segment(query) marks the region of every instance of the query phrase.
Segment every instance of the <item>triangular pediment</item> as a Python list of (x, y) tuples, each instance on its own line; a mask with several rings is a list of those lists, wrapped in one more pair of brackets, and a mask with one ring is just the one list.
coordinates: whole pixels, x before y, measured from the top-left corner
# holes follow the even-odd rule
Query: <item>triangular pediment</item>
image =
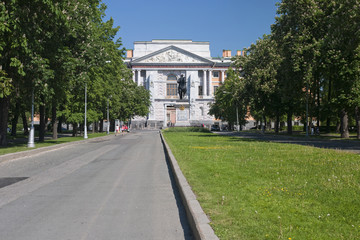
[(170, 46), (165, 48), (144, 56), (140, 58), (133, 61), (133, 63), (159, 64), (202, 64), (206, 63), (207, 64), (212, 63), (211, 61), (205, 58), (201, 57), (197, 55), (180, 48), (174, 46)]

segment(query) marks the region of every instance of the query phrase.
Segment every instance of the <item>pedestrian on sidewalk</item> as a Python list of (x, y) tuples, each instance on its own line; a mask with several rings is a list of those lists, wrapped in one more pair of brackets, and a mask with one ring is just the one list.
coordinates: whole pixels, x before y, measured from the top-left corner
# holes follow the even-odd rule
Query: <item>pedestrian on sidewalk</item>
[(118, 123), (115, 128), (115, 135), (116, 137), (119, 132), (120, 130)]

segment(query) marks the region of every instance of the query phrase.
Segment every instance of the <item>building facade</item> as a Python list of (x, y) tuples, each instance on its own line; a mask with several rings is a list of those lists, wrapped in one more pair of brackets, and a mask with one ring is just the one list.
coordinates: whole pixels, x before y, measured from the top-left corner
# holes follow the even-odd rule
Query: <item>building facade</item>
[[(221, 122), (208, 114), (210, 105), (214, 100), (214, 95), (218, 86), (219, 86), (226, 80), (226, 72), (231, 63), (231, 51), (224, 50), (222, 58), (212, 58), (210, 54), (210, 46), (209, 42), (197, 42), (189, 40), (153, 40), (149, 41), (134, 42), (134, 50), (127, 50), (126, 64), (132, 69), (134, 82), (150, 91), (151, 95), (151, 103), (150, 112), (147, 117), (135, 117), (132, 121), (132, 128), (161, 128), (169, 126), (200, 126), (204, 125), (208, 127), (215, 123)], [(180, 100), (178, 89), (178, 81), (182, 75), (186, 79), (186, 92)], [(237, 54), (241, 53), (239, 50)]]

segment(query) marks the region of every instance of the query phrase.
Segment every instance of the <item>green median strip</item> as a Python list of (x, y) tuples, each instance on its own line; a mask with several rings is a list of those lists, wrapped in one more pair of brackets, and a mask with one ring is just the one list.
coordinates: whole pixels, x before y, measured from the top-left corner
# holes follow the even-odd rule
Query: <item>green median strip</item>
[(164, 136), (179, 164), (182, 171), (192, 188), (205, 212), (211, 220), (216, 235), (221, 239), (358, 239), (360, 232), (360, 155), (346, 153), (334, 150), (322, 149), (304, 146), (257, 141), (202, 132), (188, 132), (182, 131), (164, 130)]

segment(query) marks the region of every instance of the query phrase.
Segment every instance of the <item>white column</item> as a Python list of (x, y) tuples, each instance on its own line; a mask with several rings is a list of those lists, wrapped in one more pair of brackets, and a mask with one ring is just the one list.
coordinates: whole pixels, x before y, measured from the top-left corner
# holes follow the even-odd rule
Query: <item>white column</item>
[(133, 78), (133, 82), (135, 82), (135, 70), (132, 70), (132, 75), (133, 73), (132, 78)]
[(144, 76), (142, 77), (140, 73), (140, 76), (141, 80), (139, 84), (139, 86), (144, 86), (145, 87), (146, 76), (146, 72), (144, 69)]
[(212, 70), (209, 70), (209, 95), (212, 96), (213, 96), (213, 92), (212, 81)]
[(207, 96), (207, 72), (205, 69), (203, 72), (203, 96)]
[(222, 85), (224, 82), (224, 78), (225, 74), (223, 73), (226, 72), (222, 70), (221, 73), (221, 81)]
[(141, 73), (140, 75), (141, 71), (142, 70), (137, 70), (137, 84), (139, 87), (140, 83), (140, 79)]
[(167, 127), (167, 104), (164, 104), (164, 118), (163, 127)]

